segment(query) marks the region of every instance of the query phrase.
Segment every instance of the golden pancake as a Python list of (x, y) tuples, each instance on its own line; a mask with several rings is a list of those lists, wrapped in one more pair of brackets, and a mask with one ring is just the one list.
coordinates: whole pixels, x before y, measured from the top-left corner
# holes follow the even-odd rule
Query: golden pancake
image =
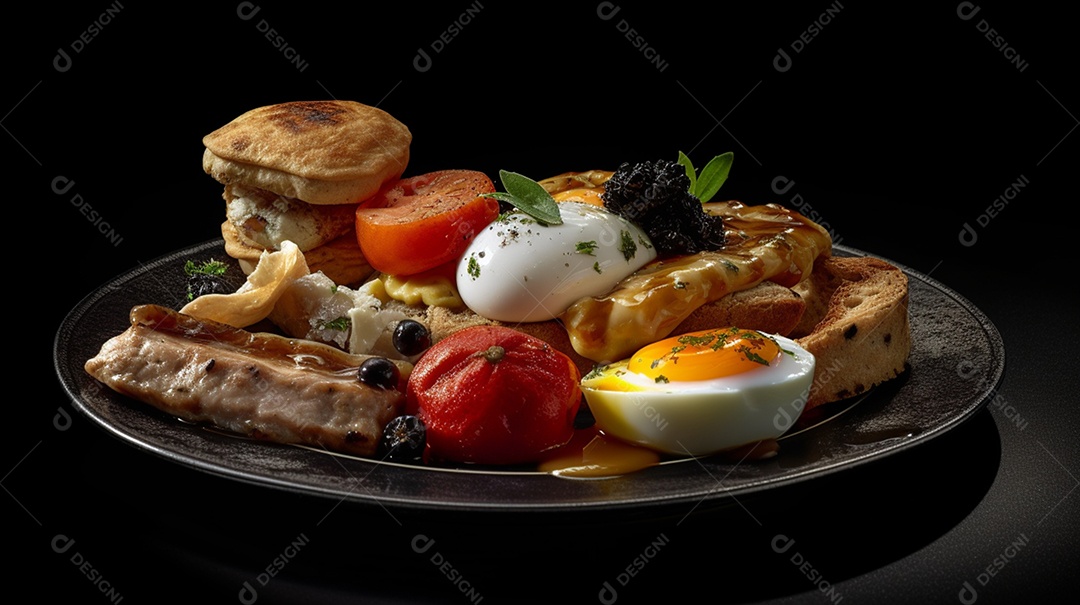
[(354, 102), (332, 100), (292, 102), (251, 109), (203, 138), (204, 150), (203, 169), (223, 184), (240, 183), (315, 204), (337, 204), (356, 203), (370, 197), (386, 182), (401, 176), (408, 163), (411, 134), (406, 126), (381, 109)]

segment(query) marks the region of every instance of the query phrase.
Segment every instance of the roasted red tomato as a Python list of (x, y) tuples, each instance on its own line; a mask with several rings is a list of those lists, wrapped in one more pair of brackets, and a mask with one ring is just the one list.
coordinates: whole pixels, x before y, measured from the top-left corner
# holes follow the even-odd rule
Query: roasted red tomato
[(481, 195), (494, 192), (496, 187), (485, 173), (468, 170), (443, 170), (406, 178), (387, 184), (374, 196), (360, 205), (356, 212), (356, 232), (359, 245), (369, 264), (378, 271), (393, 275), (411, 275), (453, 261), (461, 256), (472, 237), (499, 215), (498, 201)]
[(500, 465), (536, 462), (544, 451), (567, 444), (574, 434), (574, 420), (581, 403), (580, 372), (570, 358), (539, 339), (511, 328), (499, 326), (475, 326), (452, 334), (437, 342), (417, 361), (409, 377), (406, 393), (407, 411), (421, 418), (427, 429), (425, 458), (431, 462), (445, 461)]

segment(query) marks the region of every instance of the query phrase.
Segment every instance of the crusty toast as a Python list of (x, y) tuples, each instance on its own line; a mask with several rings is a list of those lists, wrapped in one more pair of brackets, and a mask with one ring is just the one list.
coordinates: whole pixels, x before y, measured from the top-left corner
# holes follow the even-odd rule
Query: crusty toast
[(860, 394), (881, 383), (899, 376), (905, 371), (911, 346), (908, 306), (908, 279), (901, 269), (882, 260), (870, 257), (829, 257), (818, 260), (810, 277), (793, 288), (808, 303), (803, 318), (789, 336), (816, 356), (815, 377), (805, 409)]
[(791, 289), (770, 281), (765, 281), (750, 289), (732, 293), (714, 302), (704, 305), (696, 310), (673, 330), (671, 336), (695, 331), (714, 329), (718, 327), (734, 326), (787, 336), (798, 324), (805, 311), (806, 301), (798, 294)]
[[(790, 289), (771, 282), (763, 282), (755, 287), (729, 295), (717, 301), (700, 307), (674, 330), (672, 335), (722, 326), (737, 326), (785, 335), (797, 325), (805, 306), (803, 298)], [(567, 355), (574, 361), (583, 375), (593, 369), (597, 363), (575, 352), (565, 328), (557, 320), (512, 324), (486, 319), (467, 309), (453, 310), (442, 307), (408, 306), (402, 303), (392, 303), (391, 308), (397, 309), (428, 326), (433, 342), (461, 329), (474, 325), (502, 325), (511, 327), (540, 338)]]
[[(791, 289), (769, 281), (733, 294), (698, 309), (675, 329), (672, 335), (725, 326), (734, 326), (792, 337), (816, 357), (816, 370), (806, 409), (854, 396), (901, 374), (905, 369), (911, 345), (908, 316), (908, 288), (906, 275), (899, 268), (879, 259), (867, 257), (827, 257), (819, 259), (808, 278)], [(468, 310), (452, 310), (442, 307), (413, 307), (401, 304), (395, 307), (428, 326), (434, 341), (470, 325), (507, 325), (538, 337), (569, 356), (585, 375), (596, 363), (575, 352), (565, 329), (557, 320), (513, 325), (486, 319)]]
[[(361, 283), (375, 271), (364, 257), (353, 233), (333, 240), (311, 250), (304, 251), (306, 261), (312, 272), (321, 271), (336, 283), (342, 285), (353, 285)], [(235, 259), (245, 274), (251, 274), (266, 249), (248, 240), (228, 221), (224, 221), (221, 226), (226, 254)]]

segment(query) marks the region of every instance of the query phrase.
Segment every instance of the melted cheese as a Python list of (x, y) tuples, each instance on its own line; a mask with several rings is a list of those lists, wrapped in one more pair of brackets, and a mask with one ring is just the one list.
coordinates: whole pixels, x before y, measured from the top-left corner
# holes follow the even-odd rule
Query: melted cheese
[(207, 294), (190, 301), (181, 309), (181, 313), (239, 328), (250, 326), (268, 317), (293, 280), (309, 274), (310, 270), (299, 247), (291, 241), (284, 241), (278, 251), (263, 251), (255, 268), (247, 277), (246, 282), (236, 292), (225, 294)]
[(721, 250), (654, 261), (622, 281), (607, 295), (580, 299), (560, 316), (575, 350), (584, 357), (600, 363), (608, 363), (628, 357), (641, 347), (665, 337), (700, 306), (716, 301), (731, 293), (748, 289), (768, 280), (790, 287), (809, 275), (817, 258), (831, 253), (831, 237), (824, 228), (798, 213), (774, 204), (749, 206), (733, 201), (705, 204), (706, 211), (724, 217), (728, 244)]
[(455, 284), (455, 271), (456, 263), (450, 263), (414, 275), (400, 276), (385, 274), (380, 277), (386, 296), (412, 306), (420, 305), (445, 307), (452, 309), (459, 309), (465, 306)]

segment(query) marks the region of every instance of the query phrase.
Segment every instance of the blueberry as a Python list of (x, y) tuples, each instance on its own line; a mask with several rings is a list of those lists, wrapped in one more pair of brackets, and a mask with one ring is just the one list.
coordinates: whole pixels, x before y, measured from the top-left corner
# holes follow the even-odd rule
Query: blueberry
[(359, 367), (358, 372), (358, 378), (361, 382), (374, 387), (385, 389), (392, 389), (397, 387), (400, 379), (400, 372), (396, 364), (384, 357), (371, 357), (363, 362)]
[(394, 418), (387, 424), (383, 431), (379, 446), (381, 454), (384, 460), (395, 462), (421, 463), (426, 440), (426, 428), (423, 422), (417, 417), (413, 415), (402, 415)]
[(393, 346), (403, 355), (410, 357), (423, 352), (431, 346), (431, 338), (429, 330), (421, 322), (407, 319), (398, 323), (393, 333)]

